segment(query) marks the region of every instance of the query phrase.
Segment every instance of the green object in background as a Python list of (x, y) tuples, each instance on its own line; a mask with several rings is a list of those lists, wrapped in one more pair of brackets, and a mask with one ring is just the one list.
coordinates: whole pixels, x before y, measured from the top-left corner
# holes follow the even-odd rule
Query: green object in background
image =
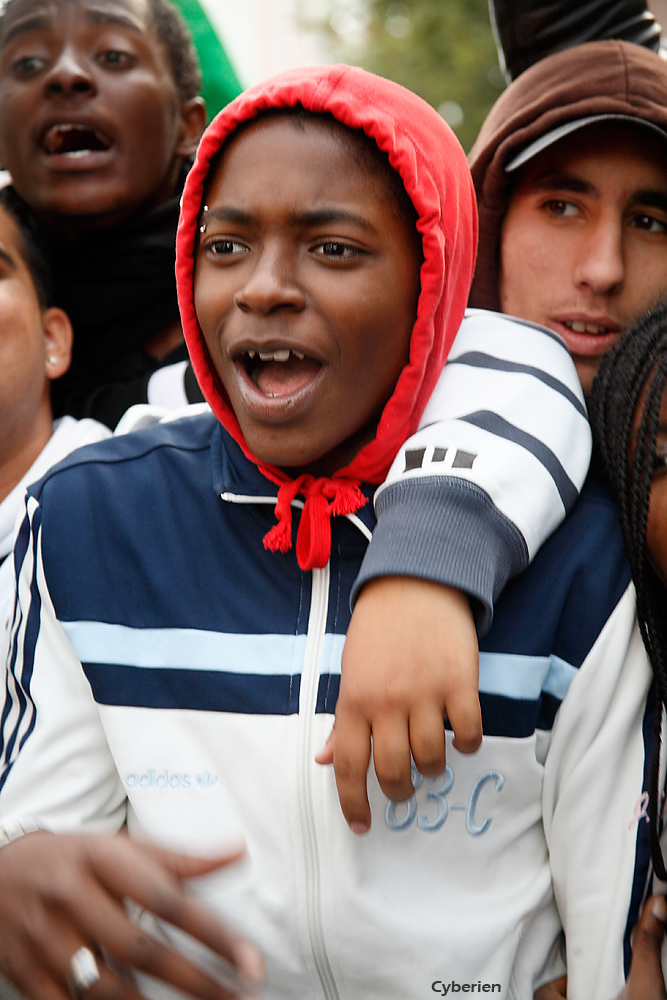
[(221, 43), (204, 10), (198, 0), (174, 0), (188, 26), (193, 38), (198, 54), (202, 70), (203, 80), (202, 95), (206, 103), (209, 120), (228, 103), (242, 92), (242, 87)]

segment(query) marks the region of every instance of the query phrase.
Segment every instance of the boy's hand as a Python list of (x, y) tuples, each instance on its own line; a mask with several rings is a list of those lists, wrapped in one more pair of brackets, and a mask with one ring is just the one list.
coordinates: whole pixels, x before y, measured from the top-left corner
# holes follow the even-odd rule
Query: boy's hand
[(482, 738), (481, 715), (478, 693), (478, 644), (471, 610), (466, 596), (444, 585), (412, 578), (388, 577), (372, 581), (362, 591), (355, 606), (343, 651), (341, 680), (334, 733), (316, 759), (323, 764), (333, 762), (342, 811), (353, 832), (366, 833), (371, 822), (366, 782), (372, 744), (375, 769), (381, 790), (392, 800), (403, 800), (412, 796), (411, 754), (420, 773), (434, 778), (445, 769), (445, 735), (443, 719), (446, 714), (455, 735), (454, 746), (466, 754), (477, 750)]
[[(205, 874), (234, 862), (241, 852), (230, 853), (207, 861), (132, 841), (127, 836), (59, 835), (30, 833), (0, 849), (0, 971), (33, 1000), (71, 1000), (69, 977), (71, 958), (84, 947), (95, 956), (100, 979), (90, 986), (90, 999), (100, 996), (121, 1000), (141, 1000), (135, 988), (104, 963), (101, 949), (123, 966), (129, 966), (167, 982), (197, 999), (224, 1000), (257, 997), (264, 973), (262, 961), (256, 948), (217, 920), (196, 902), (182, 880)], [(123, 900), (131, 900), (194, 937), (223, 959), (219, 982), (214, 980), (183, 956), (156, 940), (127, 918)]]

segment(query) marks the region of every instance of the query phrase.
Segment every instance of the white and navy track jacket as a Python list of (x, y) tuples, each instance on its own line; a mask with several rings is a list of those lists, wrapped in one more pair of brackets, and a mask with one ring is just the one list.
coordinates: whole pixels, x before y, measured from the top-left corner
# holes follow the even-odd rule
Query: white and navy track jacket
[[(266, 553), (261, 539), (273, 522), (275, 491), (211, 415), (200, 415), (108, 441), (77, 453), (31, 488), (15, 554), (19, 583), (0, 732), (0, 818), (31, 819), (52, 830), (116, 831), (126, 822), (130, 834), (193, 852), (214, 852), (241, 834), (250, 859), (235, 872), (199, 880), (193, 887), (217, 913), (259, 944), (268, 968), (267, 1000), (298, 997), (355, 1000), (422, 1000), (454, 984), (519, 1000), (532, 1000), (534, 986), (562, 972), (559, 911), (566, 929), (571, 998), (612, 1000), (623, 981), (623, 944), (646, 880), (645, 822), (641, 814), (645, 752), (642, 726), (649, 674), (634, 622), (634, 600), (613, 504), (599, 489), (587, 489), (566, 521), (500, 599), (480, 656), (480, 684), (485, 738), (480, 751), (465, 757), (449, 746), (447, 772), (436, 780), (415, 776), (416, 794), (407, 804), (388, 803), (369, 774), (373, 827), (367, 836), (355, 838), (342, 819), (332, 772), (312, 760), (331, 730), (351, 591), (373, 527), (373, 506), (332, 522), (332, 557), (325, 569), (302, 572), (293, 553)], [(142, 983), (146, 997), (173, 996), (165, 987)]]
[(388, 575), (414, 576), (438, 581), (462, 589), (473, 599), (478, 628), (483, 632), (491, 622), (494, 603), (509, 578), (524, 569), (573, 504), (587, 472), (591, 446), (590, 430), (578, 378), (564, 342), (553, 331), (510, 316), (469, 308), (453, 344), (445, 369), (425, 410), (417, 433), (401, 448), (384, 483), (375, 494), (377, 525), (352, 596), (373, 577)]

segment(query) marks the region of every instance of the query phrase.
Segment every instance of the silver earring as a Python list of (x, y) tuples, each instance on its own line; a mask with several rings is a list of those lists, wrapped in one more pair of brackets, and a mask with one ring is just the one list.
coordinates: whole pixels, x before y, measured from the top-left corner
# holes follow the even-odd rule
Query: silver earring
[(199, 232), (202, 233), (206, 232), (207, 225), (205, 215), (209, 210), (208, 206), (204, 204), (203, 211), (203, 215), (201, 221), (202, 223), (199, 228)]
[(47, 359), (49, 364), (51, 365), (55, 365), (59, 362), (57, 356), (53, 355), (49, 355)]

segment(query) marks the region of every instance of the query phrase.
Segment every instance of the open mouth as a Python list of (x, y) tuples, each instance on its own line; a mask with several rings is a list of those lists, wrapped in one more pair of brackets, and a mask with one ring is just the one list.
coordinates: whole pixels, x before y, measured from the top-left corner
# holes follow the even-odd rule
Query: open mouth
[(322, 363), (298, 351), (283, 348), (271, 351), (246, 350), (241, 356), (240, 360), (249, 378), (264, 395), (274, 398), (294, 395), (311, 383), (321, 370)]
[(579, 334), (586, 334), (596, 336), (601, 336), (614, 332), (607, 327), (603, 327), (598, 324), (580, 321), (564, 321), (562, 324), (573, 332)]
[(49, 128), (41, 140), (41, 148), (48, 156), (67, 155), (74, 158), (84, 156), (92, 152), (106, 152), (111, 146), (111, 140), (106, 134), (99, 130), (90, 126), (74, 124), (56, 124)]

